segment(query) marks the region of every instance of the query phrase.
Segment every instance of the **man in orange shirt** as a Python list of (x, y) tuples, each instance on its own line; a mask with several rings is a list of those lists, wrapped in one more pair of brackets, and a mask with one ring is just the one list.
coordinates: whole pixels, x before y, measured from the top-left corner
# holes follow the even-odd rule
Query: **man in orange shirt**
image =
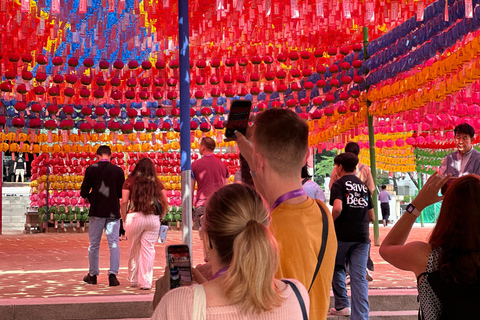
[[(309, 155), (308, 146), (308, 124), (294, 112), (284, 109), (270, 109), (259, 114), (255, 119), (254, 130), (252, 141), (247, 140), (241, 133), (236, 132), (236, 139), (241, 153), (249, 164), (256, 189), (264, 198), (270, 207), (271, 213), (271, 223), (270, 228), (278, 243), (280, 258), (280, 266), (277, 274), (277, 278), (293, 278), (298, 280), (309, 290), (310, 304), (310, 320), (327, 319), (330, 296), (330, 289), (336, 254), (337, 244), (332, 216), (327, 206), (321, 202), (308, 198), (303, 190), (301, 181), (297, 176), (305, 164)], [(315, 276), (319, 256), (323, 257)], [(324, 251), (320, 254), (322, 246)]]

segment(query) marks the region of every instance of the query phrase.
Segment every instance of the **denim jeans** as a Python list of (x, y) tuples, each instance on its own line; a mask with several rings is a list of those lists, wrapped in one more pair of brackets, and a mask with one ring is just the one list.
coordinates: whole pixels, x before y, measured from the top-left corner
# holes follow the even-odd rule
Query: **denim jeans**
[(99, 267), (99, 251), (102, 235), (104, 228), (106, 234), (110, 250), (110, 268), (107, 274), (112, 274), (117, 275), (119, 270), (120, 251), (119, 246), (119, 237), (120, 219), (96, 217), (91, 215), (89, 218), (89, 233), (90, 245), (88, 249), (89, 253), (89, 271), (90, 275), (99, 275), (100, 272)]
[(335, 301), (335, 308), (339, 310), (350, 306), (350, 302), (347, 293), (345, 280), (346, 264), (348, 260), (350, 275), (351, 297), (351, 320), (369, 319), (368, 283), (365, 277), (368, 254), (370, 244), (358, 242), (346, 242), (338, 241), (338, 246), (333, 277), (332, 281), (332, 285)]

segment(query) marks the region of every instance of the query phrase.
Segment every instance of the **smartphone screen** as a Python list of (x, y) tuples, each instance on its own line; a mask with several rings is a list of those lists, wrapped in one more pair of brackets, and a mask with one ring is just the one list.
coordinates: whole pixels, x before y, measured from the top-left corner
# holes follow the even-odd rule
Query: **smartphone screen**
[(190, 285), (192, 281), (191, 266), (191, 260), (189, 252), (189, 247), (186, 245), (169, 245), (166, 251), (167, 261), (167, 265), (170, 270), (170, 287), (171, 289), (179, 287), (182, 285)]
[(235, 131), (238, 131), (245, 135), (249, 120), (251, 108), (252, 108), (252, 102), (249, 100), (236, 100), (232, 102), (228, 116), (228, 120), (225, 129), (225, 137), (235, 137)]

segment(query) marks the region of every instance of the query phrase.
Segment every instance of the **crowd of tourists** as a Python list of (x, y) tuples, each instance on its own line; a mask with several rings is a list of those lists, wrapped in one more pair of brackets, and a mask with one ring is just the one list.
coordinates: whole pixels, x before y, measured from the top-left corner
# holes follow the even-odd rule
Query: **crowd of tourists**
[[(223, 163), (213, 156), (215, 140), (204, 137), (199, 144), (202, 158), (192, 164), (192, 177), (198, 189), (192, 217), (200, 234), (206, 264), (192, 270), (194, 284), (170, 290), (168, 268), (165, 276), (156, 282), (153, 319), (326, 319), (328, 314), (349, 316), (352, 320), (369, 318), (368, 284), (371, 274), (369, 223), (374, 221), (372, 193), (375, 187), (369, 166), (358, 162), (359, 146), (349, 142), (344, 152), (335, 157), (330, 183), (330, 211), (321, 188), (312, 181), (306, 166), (309, 155), (307, 123), (295, 113), (284, 109), (271, 109), (259, 114), (245, 135), (237, 132), (235, 137), (241, 156), (241, 171), (236, 175), (234, 184), (228, 184), (228, 172)], [(418, 279), (420, 317), (424, 319), (474, 319), (475, 309), (461, 306), (473, 306), (480, 298), (480, 179), (480, 154), (472, 148), (474, 130), (467, 123), (454, 128), (458, 151), (447, 156), (439, 173), (432, 176), (393, 227), (379, 249), (384, 260), (401, 269), (413, 271)], [(90, 268), (83, 281), (92, 284), (97, 284), (100, 237), (105, 228), (110, 250), (109, 284), (118, 285), (119, 254), (118, 239), (121, 216), (129, 243), (128, 278), (132, 286), (149, 289), (153, 286), (153, 267), (160, 220), (167, 210), (167, 200), (163, 186), (156, 176), (154, 164), (149, 158), (140, 159), (126, 181), (123, 171), (109, 162), (111, 151), (104, 145), (97, 150), (100, 161), (86, 169), (81, 195), (90, 202), (89, 254)], [(410, 230), (423, 208), (443, 199), (443, 204), (436, 226), (427, 242), (407, 242)], [(389, 212), (383, 204), (390, 202), (390, 196), (383, 185), (378, 199), (382, 204), (383, 224), (388, 225)], [(351, 299), (347, 295), (347, 273), (350, 277)], [(331, 288), (334, 295), (334, 307), (329, 309)]]

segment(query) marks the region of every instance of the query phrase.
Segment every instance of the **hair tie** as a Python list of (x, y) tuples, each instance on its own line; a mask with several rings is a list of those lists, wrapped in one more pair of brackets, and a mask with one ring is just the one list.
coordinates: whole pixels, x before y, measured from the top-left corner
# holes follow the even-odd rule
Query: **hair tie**
[(250, 227), (248, 226), (256, 224), (258, 223), (256, 220), (252, 219), (248, 221), (246, 225), (246, 227)]

